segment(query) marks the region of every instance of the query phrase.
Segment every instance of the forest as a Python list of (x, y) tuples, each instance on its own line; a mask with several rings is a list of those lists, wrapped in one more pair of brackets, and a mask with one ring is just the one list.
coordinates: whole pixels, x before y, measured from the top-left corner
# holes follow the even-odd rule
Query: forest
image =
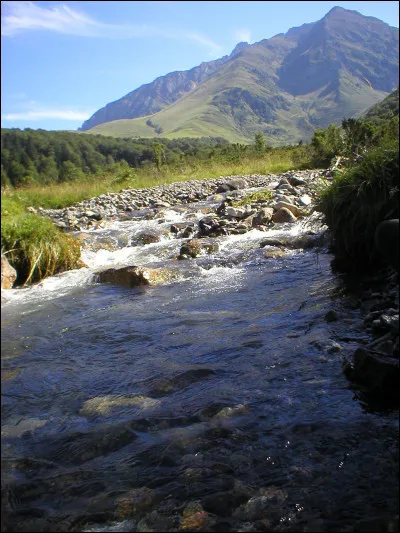
[(200, 158), (206, 157), (211, 151), (230, 144), (222, 138), (184, 138), (171, 140), (161, 139), (155, 143), (153, 139), (122, 139), (74, 132), (25, 129), (1, 129), (1, 188), (8, 186), (12, 187), (42, 185), (84, 180), (110, 170), (118, 170), (118, 163), (125, 162), (134, 169), (155, 163), (169, 163), (178, 162), (184, 155)]

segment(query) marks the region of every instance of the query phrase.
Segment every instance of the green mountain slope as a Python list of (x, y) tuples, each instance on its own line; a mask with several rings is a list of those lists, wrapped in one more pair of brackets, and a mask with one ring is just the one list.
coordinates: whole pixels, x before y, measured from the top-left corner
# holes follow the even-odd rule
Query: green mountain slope
[(369, 109), (362, 116), (363, 119), (372, 121), (378, 124), (391, 119), (396, 116), (399, 117), (399, 90), (398, 88), (394, 91), (381, 102)]
[(165, 138), (219, 136), (233, 142), (248, 142), (253, 140), (255, 133), (262, 131), (271, 145), (281, 145), (310, 139), (315, 128), (325, 128), (331, 123), (339, 124), (343, 118), (361, 113), (381, 100), (398, 85), (398, 30), (372, 17), (365, 17), (354, 11), (334, 8), (320, 21), (302, 26), (253, 45), (240, 44), (229, 57), (224, 57), (218, 65), (213, 65), (212, 70), (198, 84), (158, 112), (137, 118), (108, 121), (91, 128), (89, 132), (120, 137), (161, 137)]

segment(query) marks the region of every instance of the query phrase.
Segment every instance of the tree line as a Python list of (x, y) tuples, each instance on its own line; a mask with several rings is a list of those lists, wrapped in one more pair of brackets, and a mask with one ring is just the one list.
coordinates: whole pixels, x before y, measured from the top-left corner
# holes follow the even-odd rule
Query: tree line
[(116, 170), (121, 165), (135, 168), (150, 164), (160, 164), (160, 152), (162, 152), (162, 161), (168, 163), (175, 162), (186, 156), (202, 158), (207, 157), (210, 151), (229, 142), (221, 138), (206, 138), (196, 139), (190, 138), (172, 139), (158, 139), (156, 143), (151, 139), (144, 138), (134, 139), (125, 139), (73, 132), (24, 129), (1, 129), (1, 187), (15, 187), (35, 185), (43, 185), (92, 178), (108, 171)]
[(350, 160), (356, 159), (364, 151), (374, 146), (393, 141), (398, 143), (399, 135), (399, 116), (391, 114), (390, 118), (362, 120), (351, 118), (343, 120), (340, 126), (331, 125), (327, 128), (316, 130), (310, 143), (304, 145), (301, 140), (297, 145), (273, 148), (267, 145), (263, 133), (255, 133), (253, 144), (230, 143), (221, 137), (167, 139), (159, 138), (155, 141), (149, 138), (125, 139), (73, 132), (60, 131), (5, 129), (1, 129), (1, 188), (51, 184), (72, 181), (92, 180), (109, 172), (123, 176), (133, 168), (154, 165), (159, 171), (164, 164), (174, 166), (178, 169), (183, 160), (190, 161), (200, 161), (208, 159), (216, 159), (223, 163), (227, 161), (239, 161), (244, 158), (261, 157), (271, 151), (291, 152), (291, 156), (304, 162), (304, 167), (327, 168), (335, 156), (341, 155)]

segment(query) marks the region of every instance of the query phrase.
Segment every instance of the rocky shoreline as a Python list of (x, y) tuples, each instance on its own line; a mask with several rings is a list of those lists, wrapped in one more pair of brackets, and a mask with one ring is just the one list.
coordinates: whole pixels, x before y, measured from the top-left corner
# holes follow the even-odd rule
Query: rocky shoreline
[[(126, 189), (116, 193), (103, 194), (98, 197), (92, 198), (63, 209), (46, 209), (39, 208), (38, 214), (49, 217), (57, 226), (67, 231), (96, 228), (100, 221), (110, 219), (127, 219), (134, 212), (146, 208), (154, 211), (148, 215), (156, 214), (159, 209), (204, 200), (212, 194), (223, 193), (253, 188), (275, 186), (283, 179), (287, 179), (289, 185), (286, 189), (289, 194), (298, 194), (300, 190), (295, 190), (299, 185), (308, 189), (308, 185), (325, 173), (321, 170), (290, 171), (279, 175), (245, 175), (221, 177), (216, 179), (194, 180), (180, 182), (141, 189)], [(285, 187), (281, 187), (282, 193)]]

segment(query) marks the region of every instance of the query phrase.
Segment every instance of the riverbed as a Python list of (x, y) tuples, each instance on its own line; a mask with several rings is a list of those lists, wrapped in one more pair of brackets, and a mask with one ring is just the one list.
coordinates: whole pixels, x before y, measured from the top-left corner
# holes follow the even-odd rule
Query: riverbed
[[(138, 212), (123, 220), (111, 220), (96, 229), (81, 231), (85, 268), (57, 275), (29, 288), (5, 291), (2, 305), (2, 531), (353, 531), (357, 524), (389, 523), (398, 513), (398, 412), (389, 410), (376, 412), (361, 401), (342, 372), (342, 361), (368, 339), (357, 309), (340, 276), (330, 271), (332, 257), (325, 246), (286, 249), (279, 257), (267, 253), (262, 241), (310, 233), (310, 222), (303, 218), (293, 223), (217, 237), (219, 250), (193, 258), (177, 260), (182, 244), (189, 239), (168, 231), (172, 224), (197, 221), (220, 206), (221, 197), (213, 197), (176, 208), (167, 206), (154, 217)], [(97, 282), (95, 273), (102, 269), (130, 265), (169, 269), (174, 275), (163, 284), (135, 288)], [(144, 245), (138, 237), (151, 230), (160, 232), (160, 241)], [(334, 311), (340, 320), (326, 321), (327, 312)], [(324, 231), (316, 225), (313, 234)]]

